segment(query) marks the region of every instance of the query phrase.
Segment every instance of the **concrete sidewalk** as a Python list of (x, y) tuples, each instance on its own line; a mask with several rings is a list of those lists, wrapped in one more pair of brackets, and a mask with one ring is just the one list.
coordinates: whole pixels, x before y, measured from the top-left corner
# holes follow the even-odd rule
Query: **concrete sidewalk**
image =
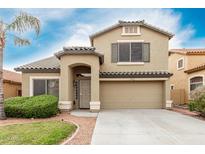
[(159, 109), (124, 109), (120, 110), (108, 110), (100, 111), (97, 120), (96, 124), (92, 138), (91, 144), (112, 144), (110, 145), (117, 144), (143, 144), (147, 145), (148, 144), (205, 144), (205, 122), (182, 114), (170, 111)]

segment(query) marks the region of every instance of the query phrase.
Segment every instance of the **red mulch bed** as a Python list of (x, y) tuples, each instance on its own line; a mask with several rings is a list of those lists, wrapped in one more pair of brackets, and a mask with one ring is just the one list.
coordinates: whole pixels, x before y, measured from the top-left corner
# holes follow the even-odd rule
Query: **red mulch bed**
[(170, 110), (172, 111), (180, 113), (186, 115), (193, 117), (198, 119), (203, 120), (205, 121), (205, 117), (201, 116), (202, 115), (198, 112), (194, 112), (190, 111), (187, 109), (180, 108), (176, 107), (174, 107)]

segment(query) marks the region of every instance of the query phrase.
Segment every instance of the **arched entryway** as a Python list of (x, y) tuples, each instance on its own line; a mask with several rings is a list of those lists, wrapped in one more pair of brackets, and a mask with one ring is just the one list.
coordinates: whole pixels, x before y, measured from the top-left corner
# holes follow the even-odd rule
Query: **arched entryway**
[[(60, 62), (61, 60), (60, 85), (59, 108), (62, 110), (70, 110), (82, 108), (88, 108), (93, 112), (98, 111), (100, 110), (99, 89), (99, 57), (98, 57), (94, 55), (65, 55), (61, 57)], [(84, 90), (84, 93), (80, 93), (83, 92)]]
[(91, 68), (90, 66), (82, 65), (76, 65), (72, 67), (73, 77), (73, 109), (88, 109), (90, 108), (91, 94)]

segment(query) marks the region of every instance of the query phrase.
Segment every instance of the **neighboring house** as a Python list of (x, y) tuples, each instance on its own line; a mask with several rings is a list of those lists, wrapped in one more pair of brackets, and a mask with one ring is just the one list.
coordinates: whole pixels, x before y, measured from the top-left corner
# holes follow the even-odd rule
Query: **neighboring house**
[(63, 110), (68, 110), (82, 108), (89, 109), (92, 111), (99, 111), (101, 107), (102, 109), (125, 108), (162, 108), (166, 107), (166, 102), (170, 102), (170, 89), (169, 78), (171, 75), (168, 71), (168, 42), (173, 36), (173, 34), (148, 24), (143, 21), (135, 21), (131, 22), (123, 21), (119, 21), (118, 23), (90, 36), (91, 47), (64, 47), (62, 51), (55, 53), (54, 56), (15, 68), (15, 70), (22, 72), (23, 81), (22, 85), (23, 91), (23, 96), (30, 96), (42, 94), (52, 94), (59, 97), (59, 108)]
[(5, 70), (3, 70), (3, 82), (4, 94), (4, 98), (14, 97), (19, 96), (21, 96), (21, 84), (22, 82), (21, 78), (21, 74), (20, 73), (16, 73), (11, 71)]
[(205, 49), (173, 49), (169, 51), (169, 71), (174, 74), (173, 75), (170, 80), (171, 84), (171, 96), (174, 103), (179, 104), (188, 103), (188, 102), (190, 98), (190, 92), (200, 86), (205, 85)]

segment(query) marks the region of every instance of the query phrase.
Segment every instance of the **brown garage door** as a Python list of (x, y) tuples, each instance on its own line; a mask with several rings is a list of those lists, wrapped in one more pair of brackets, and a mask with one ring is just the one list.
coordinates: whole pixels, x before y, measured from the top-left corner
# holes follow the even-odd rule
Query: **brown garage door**
[(158, 82), (154, 81), (153, 82), (149, 81), (143, 81), (145, 82), (139, 81), (101, 81), (100, 84), (100, 94), (101, 108), (107, 109), (122, 108), (162, 108), (162, 101), (163, 97), (162, 88), (162, 82)]

